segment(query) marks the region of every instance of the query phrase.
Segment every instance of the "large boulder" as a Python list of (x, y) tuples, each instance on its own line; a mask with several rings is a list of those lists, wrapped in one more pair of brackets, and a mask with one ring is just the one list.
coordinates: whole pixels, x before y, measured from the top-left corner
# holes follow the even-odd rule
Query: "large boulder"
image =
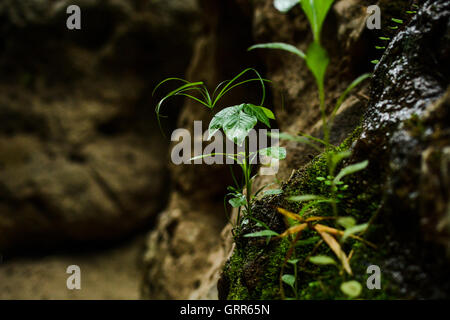
[[(195, 21), (197, 10), (196, 1), (105, 1), (62, 1), (3, 1), (0, 5), (0, 65), (3, 71), (0, 79), (0, 252), (25, 248), (47, 248), (70, 242), (104, 241), (125, 236), (136, 230), (147, 227), (157, 212), (163, 208), (168, 197), (167, 145), (157, 126), (151, 104), (151, 90), (161, 76), (184, 73), (191, 53), (193, 37), (198, 27)], [(82, 14), (82, 29), (69, 31), (66, 27), (66, 9), (69, 4), (79, 4)], [(171, 36), (182, 32), (185, 36), (180, 38)], [(180, 59), (179, 52), (184, 52)]]

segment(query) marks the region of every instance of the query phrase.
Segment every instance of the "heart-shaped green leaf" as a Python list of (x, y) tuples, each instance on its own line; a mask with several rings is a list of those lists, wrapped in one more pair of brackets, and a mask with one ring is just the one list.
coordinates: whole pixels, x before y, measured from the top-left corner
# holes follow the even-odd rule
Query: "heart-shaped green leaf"
[(286, 274), (282, 276), (282, 281), (287, 284), (291, 287), (294, 288), (295, 282), (295, 277), (294, 275)]
[(241, 146), (252, 128), (256, 125), (258, 120), (255, 116), (247, 114), (241, 110), (241, 111), (229, 114), (228, 118), (224, 120), (223, 129), (227, 137), (232, 141), (238, 145)]
[(275, 120), (275, 116), (273, 112), (269, 109), (265, 107), (261, 106), (258, 107), (261, 108), (265, 114), (269, 119)]
[(225, 108), (216, 114), (211, 121), (209, 125), (209, 135), (208, 140), (219, 130), (223, 127), (224, 123), (229, 120), (229, 118), (233, 116), (237, 116), (242, 109), (243, 109), (243, 105), (235, 105), (237, 106), (233, 106)]
[(336, 264), (336, 261), (332, 258), (328, 256), (322, 255), (318, 255), (316, 256), (310, 257), (309, 260), (312, 263), (318, 265), (332, 265)]

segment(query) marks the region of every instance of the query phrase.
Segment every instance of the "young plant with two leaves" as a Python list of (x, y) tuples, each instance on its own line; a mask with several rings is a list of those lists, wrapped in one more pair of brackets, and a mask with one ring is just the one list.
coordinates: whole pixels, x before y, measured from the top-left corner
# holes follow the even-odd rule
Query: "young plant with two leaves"
[[(259, 122), (270, 128), (270, 121), (275, 119), (273, 112), (264, 106), (266, 93), (265, 84), (268, 80), (262, 78), (254, 68), (247, 68), (230, 80), (224, 81), (218, 85), (212, 93), (207, 88), (203, 82), (191, 82), (178, 78), (168, 78), (159, 83), (155, 88), (153, 94), (162, 85), (168, 82), (177, 82), (182, 84), (164, 96), (157, 104), (155, 109), (158, 121), (160, 125), (161, 108), (165, 101), (171, 97), (182, 96), (193, 100), (213, 111), (221, 99), (234, 88), (253, 82), (259, 82), (261, 86), (262, 98), (258, 105), (247, 103), (226, 107), (214, 115), (209, 124), (209, 141), (220, 129), (224, 132), (227, 138), (236, 144), (241, 151), (234, 153), (213, 153), (201, 155), (191, 158), (192, 160), (214, 156), (221, 156), (231, 159), (238, 164), (242, 172), (242, 178), (239, 182), (230, 165), (230, 170), (235, 185), (227, 187), (229, 192), (224, 199), (225, 209), (226, 211), (226, 198), (232, 207), (238, 208), (237, 224), (241, 223), (241, 211), (244, 207), (245, 214), (251, 218), (251, 205), (253, 198), (259, 194), (260, 190), (253, 194), (252, 186), (256, 175), (252, 175), (253, 164), (256, 157), (261, 156), (282, 160), (287, 156), (285, 148), (274, 146), (253, 151), (249, 144), (249, 133)], [(256, 77), (247, 79), (243, 77), (249, 73), (255, 73)]]
[[(278, 42), (252, 45), (248, 50), (261, 49), (274, 49), (283, 50), (296, 55), (305, 61), (308, 68), (314, 77), (317, 86), (322, 124), (323, 138), (314, 137), (301, 133), (299, 137), (285, 133), (281, 133), (279, 138), (305, 143), (324, 153), (327, 162), (328, 174), (323, 177), (316, 177), (329, 189), (328, 196), (323, 196), (307, 194), (289, 197), (290, 201), (302, 202), (302, 210), (295, 214), (279, 207), (278, 211), (285, 216), (290, 226), (287, 231), (279, 235), (272, 231), (266, 230), (266, 236), (291, 237), (292, 245), (288, 253), (280, 275), (280, 289), (284, 297), (283, 282), (292, 288), (297, 296), (298, 259), (291, 256), (295, 254), (294, 246), (300, 239), (301, 232), (307, 229), (317, 233), (318, 237), (317, 248), (324, 242), (338, 258), (339, 264), (331, 257), (325, 256), (310, 256), (300, 265), (303, 266), (307, 261), (318, 265), (332, 264), (340, 267), (341, 274), (353, 275), (350, 264), (351, 255), (347, 255), (342, 248), (344, 242), (348, 237), (367, 242), (356, 235), (367, 230), (367, 224), (357, 225), (355, 220), (351, 217), (339, 217), (338, 204), (348, 186), (341, 180), (346, 176), (365, 169), (369, 161), (365, 161), (343, 167), (336, 175), (336, 170), (343, 160), (352, 154), (348, 151), (340, 151), (330, 143), (330, 129), (338, 111), (350, 91), (372, 75), (364, 74), (354, 80), (340, 96), (330, 114), (328, 116), (325, 101), (325, 76), (330, 60), (327, 52), (321, 43), (321, 35), (322, 27), (328, 12), (333, 4), (333, 0), (274, 0), (274, 6), (284, 13), (296, 5), (300, 5), (310, 24), (313, 36), (313, 41), (309, 46), (306, 53), (290, 44)], [(349, 298), (357, 297), (361, 291), (361, 285), (353, 280), (342, 283), (341, 289)], [(333, 216), (321, 216), (316, 214), (324, 204), (328, 204), (333, 212)], [(294, 265), (294, 274), (284, 274), (284, 268), (287, 263)], [(321, 223), (323, 221), (334, 221), (334, 228)], [(249, 237), (260, 236), (262, 232), (245, 235)]]

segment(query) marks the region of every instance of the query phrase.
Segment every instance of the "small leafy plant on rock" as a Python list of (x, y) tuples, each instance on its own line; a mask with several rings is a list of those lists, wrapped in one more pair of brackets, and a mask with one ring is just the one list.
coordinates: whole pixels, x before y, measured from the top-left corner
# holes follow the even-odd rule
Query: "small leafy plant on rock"
[[(243, 207), (245, 214), (251, 218), (251, 204), (254, 197), (258, 195), (259, 191), (253, 194), (252, 190), (253, 182), (257, 175), (252, 175), (252, 162), (259, 155), (282, 160), (287, 156), (285, 148), (274, 146), (253, 151), (249, 147), (249, 133), (259, 122), (270, 128), (270, 121), (275, 119), (273, 112), (264, 106), (266, 92), (265, 84), (268, 80), (261, 78), (260, 74), (253, 68), (247, 68), (230, 80), (225, 81), (219, 84), (211, 94), (203, 82), (191, 82), (178, 78), (167, 78), (157, 85), (153, 93), (162, 85), (170, 81), (181, 82), (180, 86), (170, 92), (160, 99), (155, 109), (159, 125), (161, 115), (160, 111), (163, 104), (167, 99), (176, 96), (183, 96), (195, 101), (211, 110), (215, 108), (223, 96), (236, 87), (257, 81), (261, 84), (262, 97), (259, 104), (245, 103), (227, 107), (214, 115), (209, 125), (209, 139), (211, 139), (217, 131), (223, 130), (227, 138), (235, 143), (238, 147), (243, 147), (241, 152), (233, 153), (212, 153), (195, 157), (190, 160), (214, 156), (223, 156), (233, 160), (241, 167), (243, 181), (239, 183), (231, 168), (231, 173), (235, 185), (227, 187), (229, 192), (224, 199), (229, 198), (229, 204), (233, 207), (238, 208), (237, 225), (241, 220), (241, 211)], [(243, 76), (250, 72), (256, 73), (256, 78), (243, 79)]]

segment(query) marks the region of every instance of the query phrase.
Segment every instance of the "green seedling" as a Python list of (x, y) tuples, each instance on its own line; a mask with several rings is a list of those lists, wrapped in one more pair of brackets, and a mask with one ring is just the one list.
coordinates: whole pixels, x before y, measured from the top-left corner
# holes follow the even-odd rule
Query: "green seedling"
[[(155, 88), (153, 93), (164, 84), (170, 81), (178, 82), (182, 85), (171, 91), (160, 100), (156, 106), (155, 111), (157, 115), (158, 122), (160, 125), (161, 109), (165, 101), (170, 98), (176, 96), (181, 96), (189, 98), (210, 109), (214, 109), (217, 105), (223, 96), (236, 87), (256, 81), (261, 84), (262, 97), (259, 104), (243, 103), (238, 105), (227, 107), (214, 115), (209, 125), (209, 139), (219, 130), (222, 130), (228, 139), (232, 141), (239, 146), (243, 146), (243, 152), (233, 153), (213, 153), (192, 158), (191, 160), (219, 155), (229, 158), (237, 162), (242, 170), (243, 182), (239, 183), (231, 167), (231, 174), (235, 185), (227, 187), (230, 192), (225, 196), (224, 203), (229, 197), (229, 204), (233, 207), (238, 208), (237, 224), (241, 217), (241, 208), (245, 208), (246, 214), (251, 215), (252, 185), (256, 175), (252, 176), (252, 160), (259, 155), (266, 156), (282, 160), (286, 157), (286, 149), (279, 147), (272, 147), (260, 149), (256, 151), (250, 152), (248, 142), (249, 141), (248, 134), (256, 125), (259, 122), (270, 128), (270, 120), (276, 119), (273, 112), (264, 106), (266, 92), (264, 83), (269, 81), (262, 78), (255, 69), (249, 68), (242, 71), (231, 80), (220, 83), (211, 94), (203, 82), (190, 82), (186, 80), (178, 78), (168, 78), (159, 83)], [(250, 72), (256, 73), (256, 78), (243, 79), (243, 76)]]

